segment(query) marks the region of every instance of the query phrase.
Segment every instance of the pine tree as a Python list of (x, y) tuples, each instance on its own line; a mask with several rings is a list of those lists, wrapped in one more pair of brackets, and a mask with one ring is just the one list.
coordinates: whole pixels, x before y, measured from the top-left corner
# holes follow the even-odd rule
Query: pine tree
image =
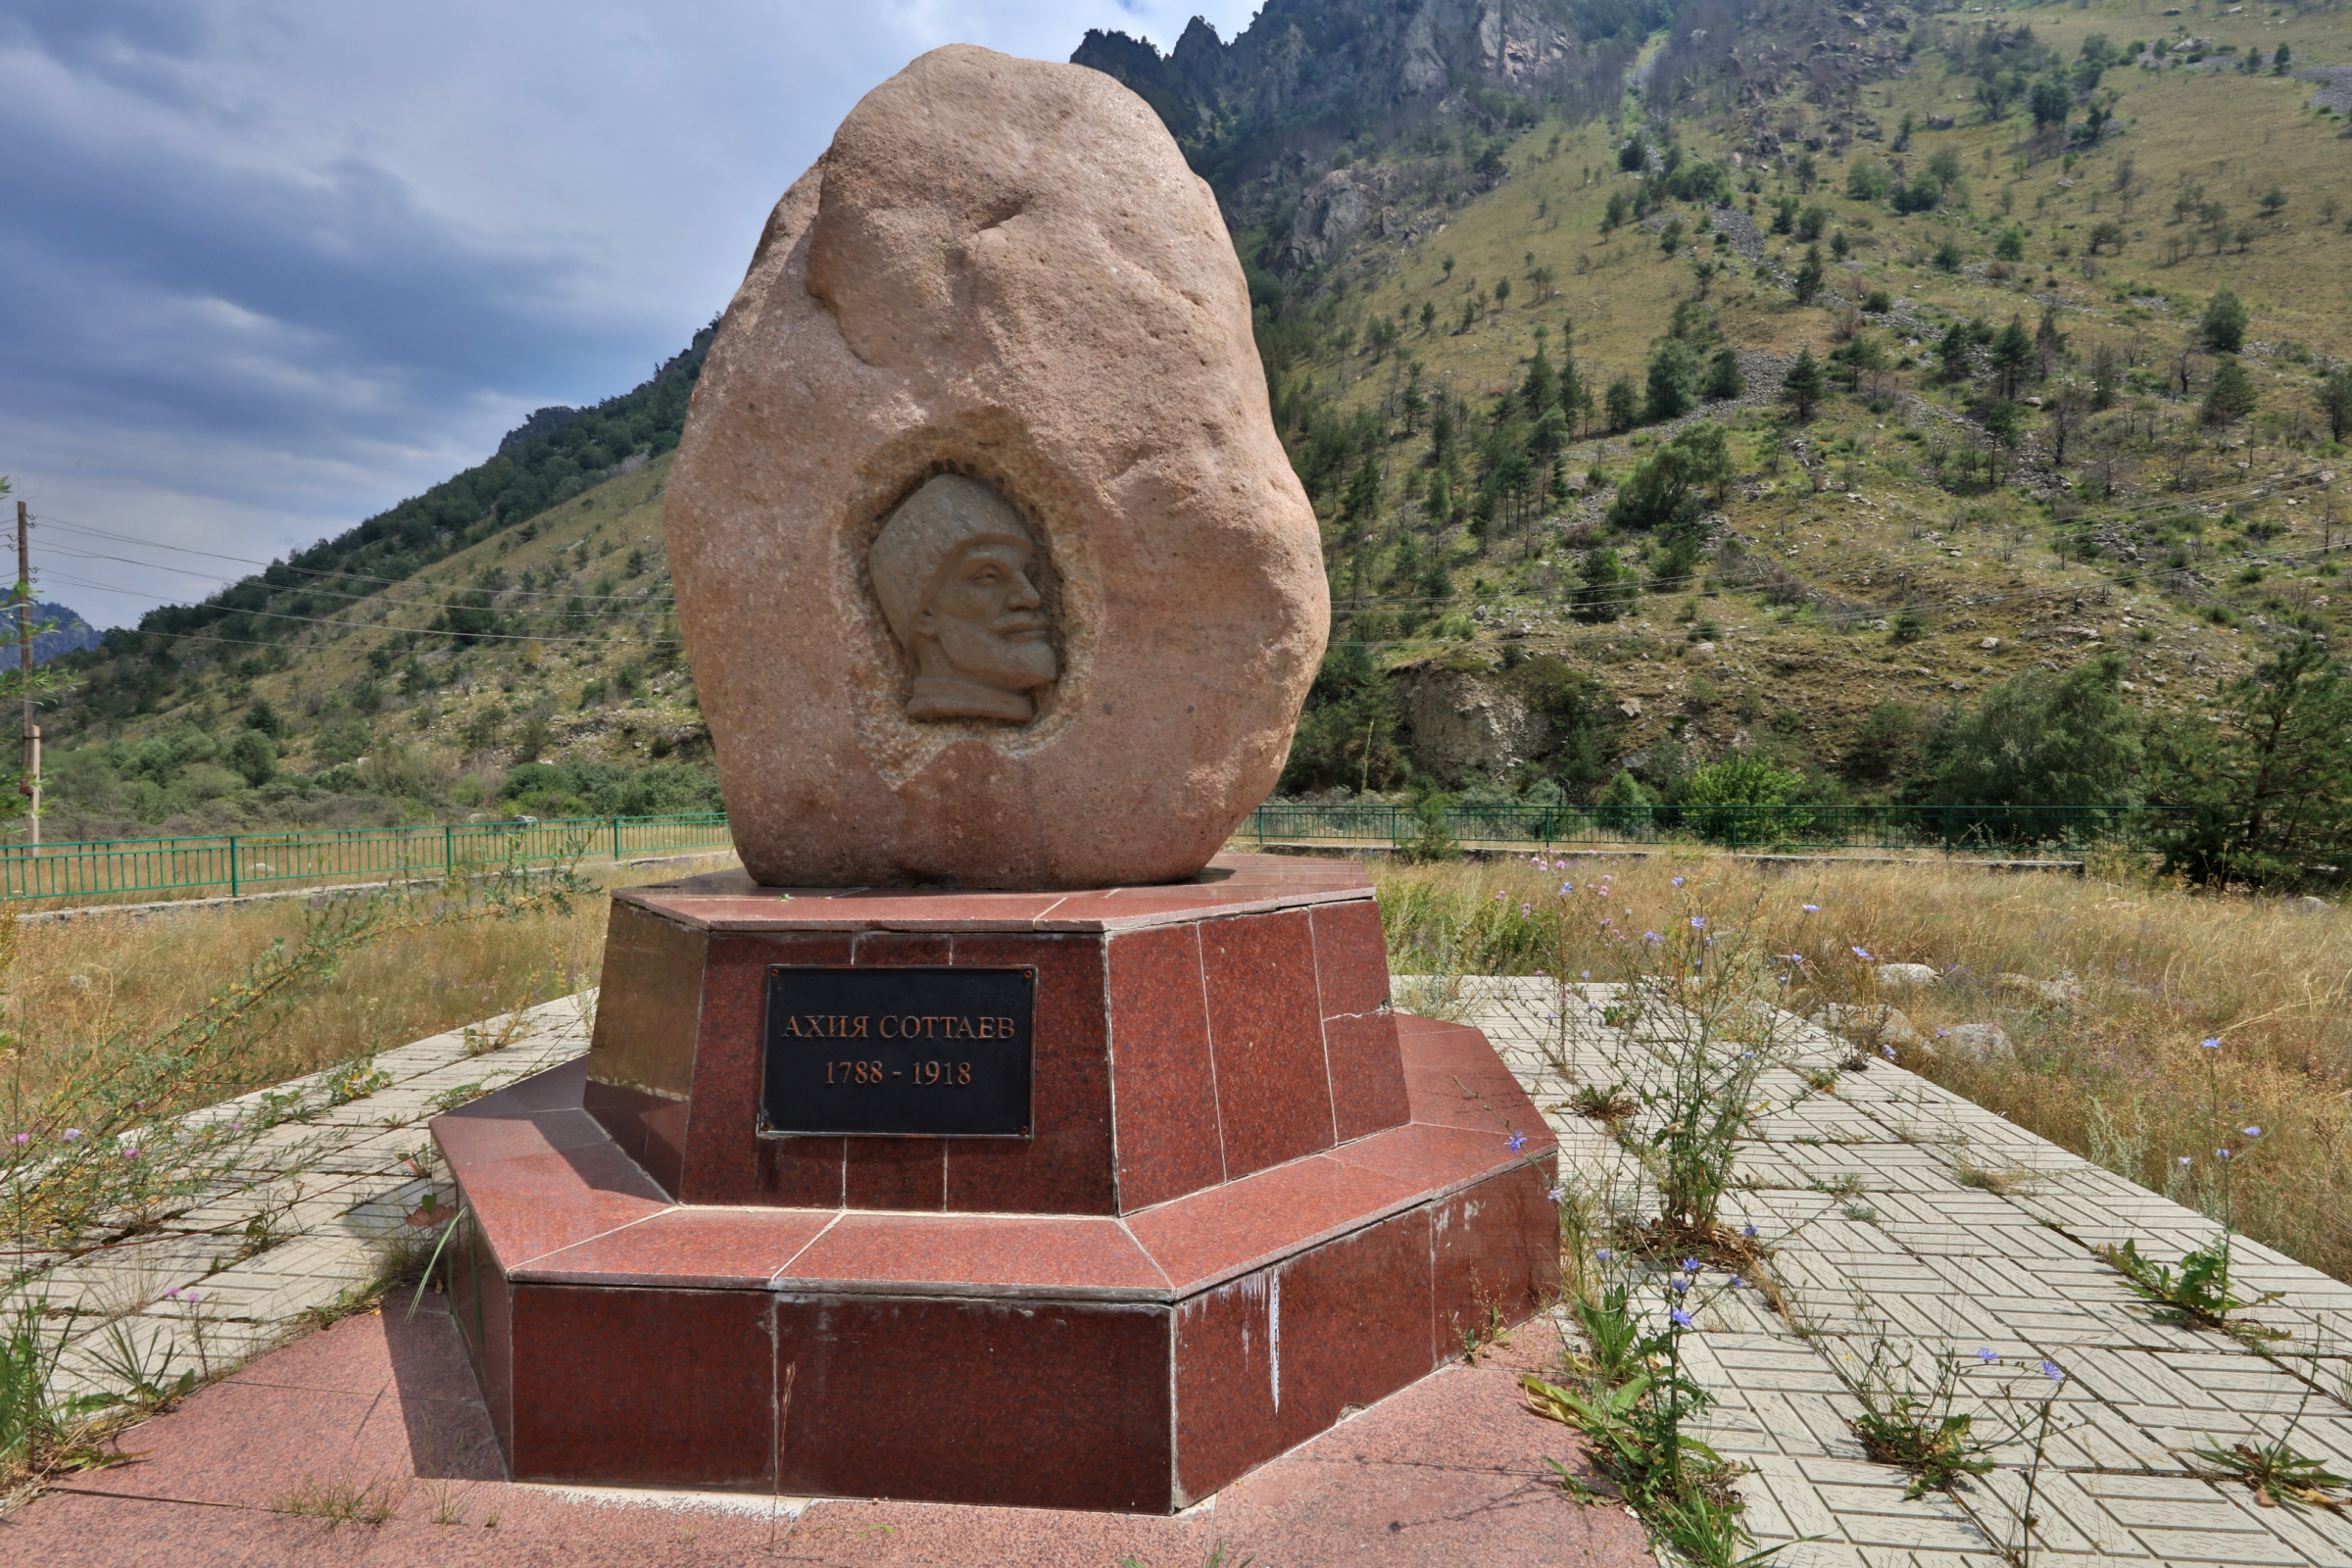
[(1809, 344), (1800, 349), (1799, 355), (1787, 373), (1782, 388), (1782, 399), (1792, 407), (1799, 422), (1808, 421), (1825, 394), (1826, 380), (1821, 365), (1812, 355)]
[(1572, 612), (1580, 618), (1592, 621), (1614, 621), (1622, 614), (1637, 592), (1632, 571), (1623, 564), (1614, 550), (1602, 546), (1589, 552), (1580, 564), (1579, 573), (1582, 583), (1570, 596)]
[(1557, 391), (1556, 382), (1543, 344), (1539, 341), (1520, 393), (1522, 405), (1531, 417), (1538, 417), (1555, 405)]
[(1822, 288), (1825, 272), (1818, 244), (1808, 245), (1805, 258), (1794, 277), (1795, 301), (1801, 306), (1810, 304)]
[(1650, 422), (1662, 422), (1679, 417), (1695, 404), (1697, 393), (1698, 364), (1689, 345), (1680, 339), (1668, 337), (1652, 356), (1647, 370), (1646, 416)]
[(1629, 430), (1639, 419), (1639, 395), (1631, 378), (1621, 375), (1610, 383), (1604, 396), (1605, 415), (1611, 431)]
[(1736, 350), (1727, 346), (1717, 351), (1710, 362), (1704, 387), (1706, 398), (1717, 401), (1735, 400), (1742, 396), (1747, 388)]
[(2235, 355), (2222, 355), (2218, 361), (2202, 411), (2202, 416), (2207, 423), (2226, 424), (2244, 417), (2254, 409), (2257, 400), (2256, 391), (2248, 374)]
[(2319, 402), (2328, 418), (2332, 439), (2342, 443), (2352, 431), (2352, 364), (2338, 367), (2324, 378), (2319, 389)]
[(1999, 381), (2003, 400), (2013, 400), (2034, 363), (2034, 340), (2023, 326), (2021, 317), (2015, 314), (1994, 339), (1991, 352), (1992, 365)]
[(2352, 682), (2321, 640), (2308, 636), (2230, 688), (2226, 719), (2220, 724), (2180, 721), (2159, 733), (2152, 747), (2150, 804), (2174, 808), (2158, 832), (2166, 872), (2178, 871), (2200, 883), (2285, 887), (2322, 880), (2352, 852)]

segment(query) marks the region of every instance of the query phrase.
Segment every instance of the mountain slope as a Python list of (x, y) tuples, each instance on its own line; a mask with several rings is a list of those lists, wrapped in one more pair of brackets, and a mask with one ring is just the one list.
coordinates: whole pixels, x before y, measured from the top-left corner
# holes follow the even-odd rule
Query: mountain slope
[[(2109, 659), (2111, 691), (2144, 719), (2191, 717), (2286, 636), (2343, 631), (2336, 553), (2347, 524), (2323, 383), (2352, 350), (2352, 270), (2340, 265), (2352, 181), (2341, 123), (2291, 72), (2343, 60), (2345, 24), (2334, 13), (2157, 23), (2117, 3), (2009, 14), (1698, 0), (1674, 10), (1589, 4), (1278, 0), (1230, 42), (1197, 24), (1168, 55), (1116, 33), (1089, 33), (1076, 56), (1144, 92), (1220, 195), (1250, 280), (1278, 424), (1324, 521), (1336, 632), (1285, 786), (1321, 792), (1435, 783), (1525, 800), (1589, 797), (1624, 768), (1658, 791), (1728, 756), (1769, 757), (1825, 799), (1915, 789), (1948, 716), (2004, 680)], [(202, 604), (164, 612), (67, 662), (82, 679), (48, 715), (55, 808), (88, 832), (711, 802), (691, 686), (668, 615), (658, 499), (708, 332), (646, 384), (592, 411), (541, 410), (487, 463)], [(1830, 372), (1821, 404), (1799, 419), (1779, 401), (1783, 374), (1808, 350)], [(1657, 454), (1678, 439), (1712, 466), (1683, 494), (1657, 495)], [(2236, 351), (2218, 353), (2206, 318), (2226, 291), (2247, 316)], [(1708, 398), (1727, 352), (1741, 393)]]

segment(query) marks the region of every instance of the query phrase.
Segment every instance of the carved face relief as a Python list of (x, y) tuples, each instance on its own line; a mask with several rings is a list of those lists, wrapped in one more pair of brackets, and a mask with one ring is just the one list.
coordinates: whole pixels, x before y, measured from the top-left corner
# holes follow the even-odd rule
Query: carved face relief
[(868, 554), (872, 584), (894, 636), (915, 662), (916, 673), (905, 716), (917, 721), (981, 718), (1024, 723), (1035, 715), (1034, 693), (1058, 679), (1058, 658), (1052, 640), (1054, 628), (1034, 581), (1038, 552), (1028, 526), (1010, 505), (987, 485), (959, 475), (944, 474), (929, 480), (892, 514)]

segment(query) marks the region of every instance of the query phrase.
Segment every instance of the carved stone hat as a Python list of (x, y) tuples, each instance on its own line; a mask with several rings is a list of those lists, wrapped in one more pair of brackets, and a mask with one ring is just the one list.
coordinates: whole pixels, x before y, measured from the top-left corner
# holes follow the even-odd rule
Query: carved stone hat
[(902, 645), (911, 650), (916, 642), (915, 624), (928, 598), (962, 547), (981, 541), (1007, 541), (1035, 549), (1035, 537), (1014, 508), (986, 483), (947, 472), (931, 478), (898, 507), (870, 548), (868, 559), (873, 587), (892, 631)]

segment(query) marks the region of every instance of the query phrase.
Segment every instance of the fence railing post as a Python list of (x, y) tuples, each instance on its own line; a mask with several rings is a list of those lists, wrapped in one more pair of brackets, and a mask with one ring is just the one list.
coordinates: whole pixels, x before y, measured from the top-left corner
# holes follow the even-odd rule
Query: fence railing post
[(230, 835), (227, 840), (229, 878), (229, 893), (232, 898), (237, 897), (239, 892), (238, 843), (236, 836)]
[(611, 819), (612, 858), (617, 865), (621, 858), (621, 829), (620, 818), (616, 815)]

